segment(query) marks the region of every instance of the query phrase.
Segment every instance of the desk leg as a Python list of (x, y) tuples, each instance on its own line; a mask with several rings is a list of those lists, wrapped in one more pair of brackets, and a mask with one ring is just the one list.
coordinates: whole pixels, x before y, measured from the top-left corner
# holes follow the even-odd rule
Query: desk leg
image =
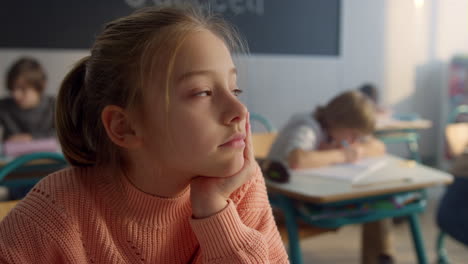
[(437, 239), (436, 249), (437, 255), (438, 260), (437, 261), (438, 264), (449, 264), (446, 248), (445, 250), (445, 243), (444, 243), (446, 235), (444, 232), (440, 231), (439, 232)]
[(422, 236), (419, 223), (418, 216), (415, 212), (408, 217), (410, 225), (413, 241), (419, 264), (426, 264), (428, 263), (427, 258), (425, 252)]
[(282, 196), (279, 200), (281, 209), (282, 209), (285, 215), (285, 220), (287, 229), (289, 246), (289, 255), (291, 264), (302, 264), (302, 258), (300, 246), (299, 241), (299, 237), (298, 228), (295, 215), (294, 206), (292, 202), (289, 198)]
[(408, 146), (411, 156), (412, 159), (419, 163), (421, 163), (420, 151), (419, 150), (418, 136), (416, 135), (415, 135), (413, 140), (409, 142), (408, 141)]

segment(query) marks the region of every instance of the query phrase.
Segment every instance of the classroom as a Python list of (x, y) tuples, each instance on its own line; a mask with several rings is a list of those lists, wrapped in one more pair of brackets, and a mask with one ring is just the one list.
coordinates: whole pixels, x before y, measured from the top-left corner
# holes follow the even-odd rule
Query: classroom
[(26, 1), (1, 2), (0, 40), (0, 263), (274, 263), (449, 264), (468, 263), (468, 128), (468, 0), (176, 0)]

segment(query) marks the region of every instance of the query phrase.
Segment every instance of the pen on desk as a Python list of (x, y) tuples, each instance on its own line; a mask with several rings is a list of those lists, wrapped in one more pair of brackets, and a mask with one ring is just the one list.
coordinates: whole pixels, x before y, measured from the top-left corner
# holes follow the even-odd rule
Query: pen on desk
[(342, 147), (346, 148), (347, 150), (349, 148), (349, 144), (346, 140), (342, 140), (341, 143)]
[[(347, 140), (342, 140), (341, 143), (342, 146), (347, 153), (350, 150), (350, 145)], [(355, 163), (356, 160), (352, 161), (354, 160), (350, 161), (349, 160), (345, 162), (350, 163)], [(349, 154), (346, 154), (346, 155), (347, 156)], [(348, 158), (349, 157), (345, 158), (348, 159)]]

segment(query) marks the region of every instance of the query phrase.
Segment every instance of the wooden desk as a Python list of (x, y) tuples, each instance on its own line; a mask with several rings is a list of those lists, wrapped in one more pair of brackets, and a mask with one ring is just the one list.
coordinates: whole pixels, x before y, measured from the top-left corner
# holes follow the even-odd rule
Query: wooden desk
[(402, 180), (385, 182), (381, 184), (373, 184), (366, 186), (354, 186), (347, 182), (343, 181), (327, 179), (320, 177), (305, 177), (301, 175), (300, 177), (294, 177), (294, 173), (291, 173), (290, 182), (284, 184), (267, 181), (267, 185), (268, 189), (276, 193), (284, 194), (289, 197), (313, 203), (326, 203), (359, 198), (363, 197), (408, 191), (420, 189), (440, 184), (450, 184), (453, 177), (448, 173), (425, 166), (414, 163), (409, 163), (405, 160), (388, 154), (388, 163), (383, 167), (374, 172), (367, 178), (379, 177), (391, 180), (392, 175), (408, 175), (409, 180)]
[(412, 130), (412, 131), (417, 130), (421, 130), (428, 129), (432, 127), (432, 122), (429, 120), (421, 119), (409, 121), (400, 120), (392, 119), (380, 119), (377, 121), (376, 128), (376, 132), (390, 132), (399, 131), (399, 132), (403, 131)]
[[(276, 195), (280, 198), (273, 203), (281, 208), (285, 213), (288, 230), (291, 263), (302, 263), (296, 222), (297, 218), (303, 219), (304, 213), (297, 208), (297, 201), (308, 204), (323, 205), (345, 204), (365, 199), (370, 200), (405, 192), (420, 192), (429, 187), (444, 184), (450, 184), (453, 178), (450, 174), (421, 165), (414, 162), (410, 164), (399, 158), (389, 155), (389, 162), (383, 167), (372, 173), (369, 177), (383, 177), (387, 179), (394, 175), (407, 175), (408, 180), (395, 181), (358, 187), (353, 187), (351, 183), (311, 176), (309, 177), (294, 177), (294, 173), (291, 174), (290, 182), (283, 184), (275, 183), (267, 180), (266, 184), (270, 194)], [(419, 226), (418, 213), (424, 210), (425, 201), (421, 201), (422, 207), (400, 211), (396, 210), (383, 213), (370, 213), (361, 218), (354, 218), (352, 223), (363, 223), (398, 216), (407, 216), (409, 220), (414, 244), (419, 263), (424, 264), (428, 263), (426, 257)], [(308, 222), (313, 225), (326, 223), (324, 222)]]

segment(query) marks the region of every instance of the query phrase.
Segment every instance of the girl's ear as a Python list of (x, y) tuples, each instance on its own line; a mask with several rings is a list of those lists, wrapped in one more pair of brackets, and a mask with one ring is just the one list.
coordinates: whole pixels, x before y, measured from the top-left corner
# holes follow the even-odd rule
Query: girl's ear
[(108, 136), (112, 142), (121, 147), (128, 149), (134, 149), (142, 146), (142, 138), (136, 133), (135, 129), (132, 124), (130, 117), (126, 111), (120, 107), (115, 105), (108, 105), (101, 111), (101, 120)]

